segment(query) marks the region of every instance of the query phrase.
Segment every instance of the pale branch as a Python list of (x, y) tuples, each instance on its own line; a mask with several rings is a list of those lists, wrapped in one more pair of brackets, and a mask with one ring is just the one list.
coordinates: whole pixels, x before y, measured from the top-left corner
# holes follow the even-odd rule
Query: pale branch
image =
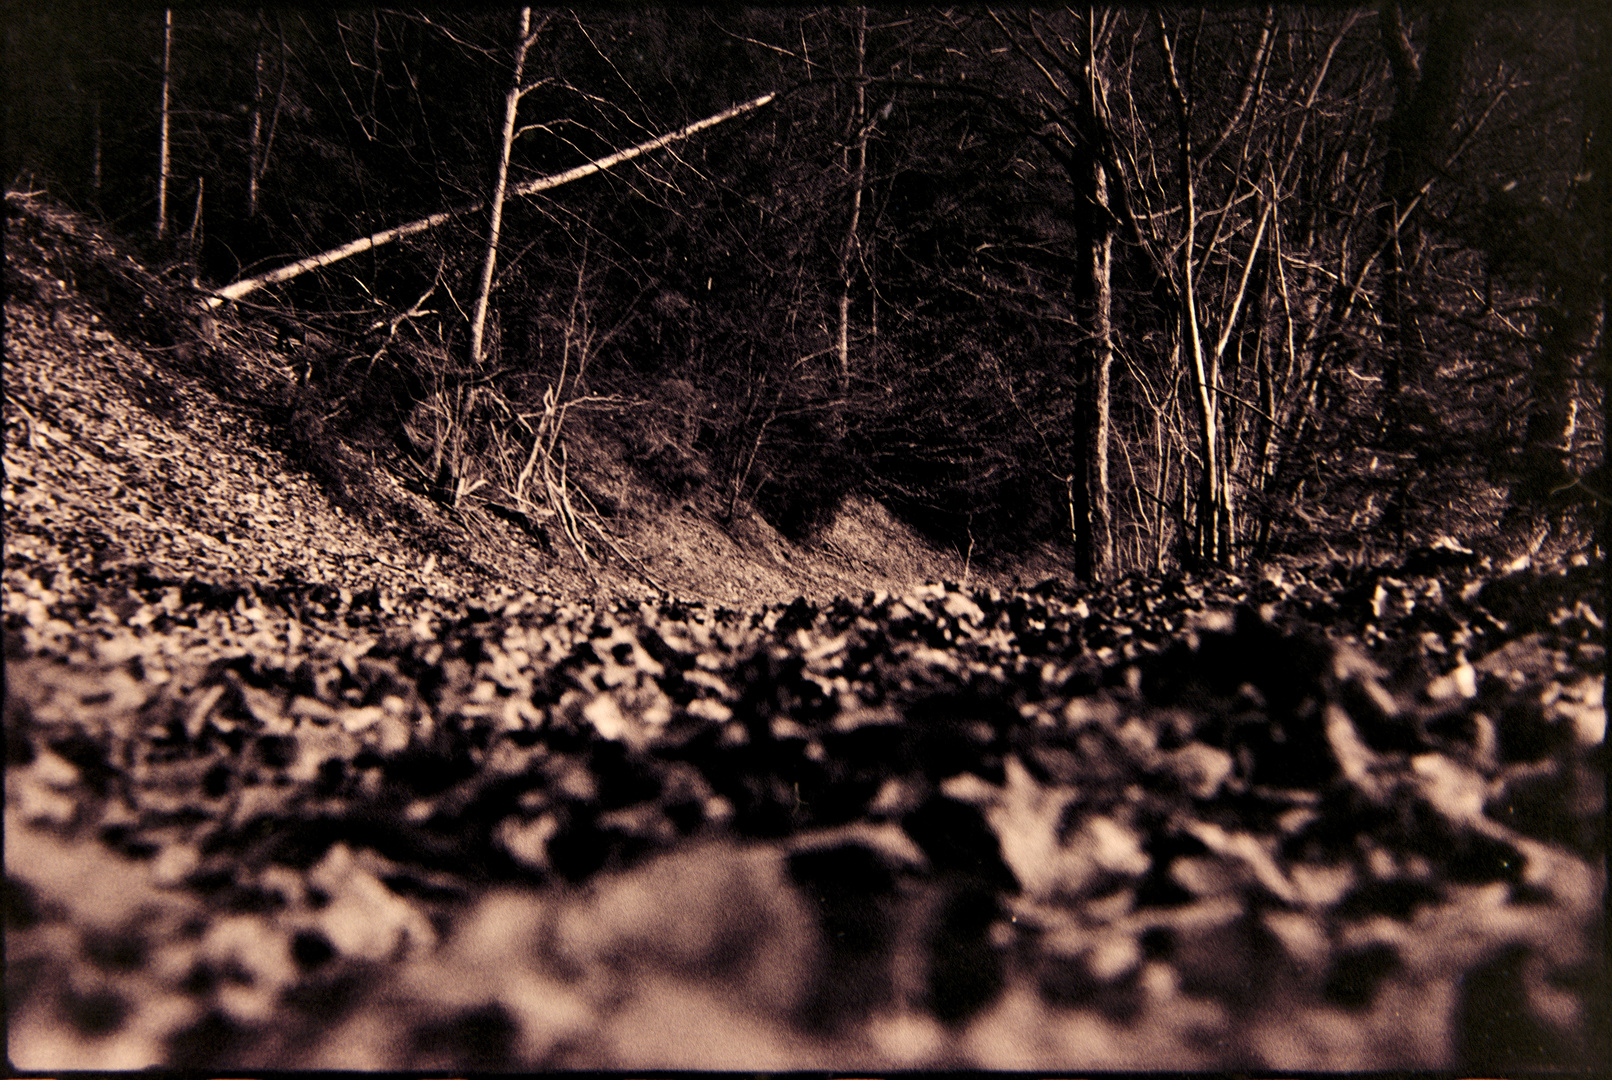
[(618, 541), (608, 534), (598, 522), (599, 511), (585, 492), (578, 487), (577, 494), (586, 504), (591, 512), (590, 516), (582, 519), (620, 559), (628, 565), (642, 578), (664, 594), (670, 595), (668, 587), (651, 573), (644, 563), (627, 553)]
[[(263, 275), (234, 282), (216, 291), (207, 300), (208, 306), (215, 307), (227, 301), (234, 301), (259, 289), (283, 282), (350, 257), (442, 225), (456, 218), (479, 212), (486, 207), (485, 201), (477, 201), (360, 238), (325, 252), (294, 262)], [(674, 143), (770, 103), (777, 95), (769, 93), (656, 138), (563, 172), (525, 182), (512, 188), (510, 194), (516, 196), (531, 196), (612, 168), (624, 162)]]
[(158, 191), (158, 215), (156, 234), (159, 241), (165, 237), (167, 228), (167, 199), (171, 168), (170, 122), (171, 118), (170, 98), (172, 85), (171, 68), (171, 51), (173, 28), (173, 12), (169, 7), (164, 14), (164, 26), (161, 95)]
[(1198, 165), (1201, 169), (1238, 129), (1263, 80), (1267, 64), (1275, 43), (1275, 30), (1274, 9), (1267, 9), (1266, 22), (1259, 42), (1251, 58), (1241, 97), (1235, 108), (1210, 146), (1199, 155)]
[(279, 283), (372, 249), (441, 225), (455, 218), (481, 210), (485, 204), (478, 202), (466, 206), (445, 211), (355, 240), (344, 245), (279, 268), (264, 275), (235, 282), (215, 292), (209, 299), (209, 306), (217, 306), (225, 301), (233, 301), (261, 288)]
[(1224, 385), (1217, 383), (1215, 387), (1216, 392), (1237, 402), (1268, 422), (1274, 425), (1277, 421), (1271, 416), (1264, 409), (1243, 397), (1227, 389)]
[(1249, 280), (1261, 245), (1272, 210), (1271, 202), (1267, 202), (1259, 219), (1256, 234), (1250, 246), (1230, 311), (1214, 351), (1217, 360), (1223, 356), (1237, 322), (1245, 297)]
[(689, 125), (676, 131), (561, 173), (520, 184), (511, 193), (518, 196), (527, 196), (551, 189), (598, 172), (607, 170), (621, 163), (687, 138), (699, 132), (770, 103), (777, 95), (771, 92)]

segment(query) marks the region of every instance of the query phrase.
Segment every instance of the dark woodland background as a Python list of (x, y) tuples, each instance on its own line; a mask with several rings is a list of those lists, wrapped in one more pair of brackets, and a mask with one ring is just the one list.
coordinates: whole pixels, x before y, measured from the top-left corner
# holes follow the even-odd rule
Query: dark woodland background
[[(772, 92), (769, 104), (604, 173), (507, 203), (484, 346), (468, 344), (489, 219), (473, 213), (253, 296), (304, 349), (296, 422), (315, 458), (322, 439), (403, 447), (429, 464), (442, 499), (525, 484), (513, 417), (548, 415), (624, 445), (643, 474), (671, 493), (698, 492), (718, 507), (753, 505), (788, 536), (809, 537), (850, 493), (879, 499), (944, 547), (998, 560), (1052, 542), (1087, 581), (1297, 554), (1364, 556), (1449, 536), (1502, 551), (1590, 552), (1604, 506), (1612, 21), (1597, 5), (1384, 5), (1372, 8), (871, 9), (616, 8), (532, 13), (509, 182), (556, 173)], [(179, 8), (157, 8), (62, 1), (7, 10), (4, 168), (9, 185), (41, 188), (102, 220), (166, 269), (175, 289), (208, 289), (444, 209), (490, 198), (519, 35), (517, 12)]]

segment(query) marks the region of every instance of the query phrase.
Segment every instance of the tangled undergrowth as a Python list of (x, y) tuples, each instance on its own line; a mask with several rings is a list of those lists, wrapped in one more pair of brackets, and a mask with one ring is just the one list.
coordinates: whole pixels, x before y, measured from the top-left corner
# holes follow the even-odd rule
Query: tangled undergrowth
[(971, 592), (941, 586), (816, 609), (803, 600), (747, 615), (668, 602), (602, 611), (508, 593), (450, 602), (428, 594), (142, 578), (103, 582), (73, 598), (7, 595), (7, 980), (13, 1064), (28, 1068), (835, 1068), (1587, 1068), (1604, 1049), (1604, 660), (1593, 573), (1499, 574), (1465, 563), (1341, 581), (1287, 574), (1124, 582), (1106, 591)]

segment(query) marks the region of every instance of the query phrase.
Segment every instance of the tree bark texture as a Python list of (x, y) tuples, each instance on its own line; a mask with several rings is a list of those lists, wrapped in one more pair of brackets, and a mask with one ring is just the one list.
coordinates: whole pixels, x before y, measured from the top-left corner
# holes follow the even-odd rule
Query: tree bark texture
[(171, 84), (171, 52), (173, 21), (172, 9), (165, 9), (161, 90), (158, 187), (158, 209), (156, 235), (159, 240), (165, 237), (167, 229), (167, 197), (170, 174), (170, 106)]
[[(1612, 14), (1602, 9), (1591, 22), (1589, 75), (1586, 79), (1590, 133), (1588, 171), (1590, 175), (1586, 197), (1589, 208), (1587, 218), (1598, 242), (1599, 265), (1591, 264), (1599, 279), (1598, 301), (1599, 327), (1597, 346), (1590, 358), (1590, 369), (1600, 383), (1603, 414), (1603, 441), (1601, 466), (1593, 473), (1586, 493), (1600, 511), (1595, 516), (1602, 565), (1612, 554), (1612, 469), (1612, 456), (1606, 445), (1606, 432), (1612, 431)], [(1612, 602), (1612, 575), (1603, 574), (1604, 601)], [(1603, 643), (1612, 648), (1612, 620), (1607, 620)]]
[(851, 371), (849, 341), (851, 293), (859, 244), (859, 229), (865, 179), (868, 130), (866, 111), (865, 57), (866, 53), (866, 6), (858, 8), (858, 21), (856, 30), (857, 68), (851, 126), (855, 140), (854, 150), (855, 164), (851, 167), (852, 181), (851, 212), (839, 265), (841, 290), (840, 294), (837, 347), (839, 370), (839, 394), (842, 401), (849, 392)]
[(1108, 225), (1109, 201), (1106, 168), (1099, 158), (1092, 162), (1093, 184), (1099, 226), (1091, 239), (1090, 252), (1091, 285), (1093, 296), (1091, 331), (1094, 349), (1094, 419), (1091, 455), (1094, 473), (1090, 503), (1093, 550), (1092, 578), (1099, 583), (1112, 577), (1115, 559), (1111, 512), (1112, 501), (1109, 468), (1111, 375), (1114, 355), (1112, 321), (1112, 232)]
[(526, 56), (536, 37), (531, 32), (531, 7), (523, 7), (519, 16), (519, 26), (511, 84), (506, 96), (496, 176), (490, 202), (490, 218), (487, 243), (470, 331), (470, 359), (472, 366), (478, 366), (483, 361), (486, 322), (496, 267), (511, 153), (514, 140), (519, 103), (525, 91), (522, 86)]
[(98, 95), (92, 102), (91, 189), (97, 194), (101, 192), (103, 177), (102, 170), (103, 144), (100, 100)]
[(1161, 13), (1158, 17), (1158, 29), (1177, 115), (1177, 182), (1181, 191), (1184, 221), (1178, 291), (1180, 334), (1191, 383), (1200, 438), (1200, 453), (1197, 515), (1194, 524), (1193, 553), (1201, 560), (1212, 565), (1228, 561), (1230, 536), (1224, 536), (1227, 519), (1220, 454), (1219, 419), (1217, 403), (1217, 358), (1207, 357), (1198, 308), (1196, 273), (1198, 214), (1196, 202), (1196, 172), (1191, 136), (1191, 105), (1181, 82), (1174, 49)]
[(1394, 101), (1388, 124), (1380, 216), (1383, 237), (1384, 435), (1384, 449), (1398, 459), (1398, 488), (1383, 520), (1402, 547), (1409, 526), (1415, 476), (1414, 447), (1407, 445), (1409, 425), (1405, 399), (1407, 383), (1417, 383), (1427, 348), (1415, 312), (1414, 279), (1425, 241), (1417, 205), (1443, 154), (1463, 80), (1465, 54), (1472, 37), (1472, 15), (1458, 5), (1436, 10), (1430, 17), (1426, 45), (1418, 57), (1397, 2), (1387, 2), (1380, 11), (1381, 33), (1393, 73)]
[(261, 41), (254, 56), (254, 89), (250, 120), (248, 151), (248, 165), (247, 218), (253, 217), (257, 214), (262, 135), (262, 117), (264, 88), (263, 77), (264, 59)]

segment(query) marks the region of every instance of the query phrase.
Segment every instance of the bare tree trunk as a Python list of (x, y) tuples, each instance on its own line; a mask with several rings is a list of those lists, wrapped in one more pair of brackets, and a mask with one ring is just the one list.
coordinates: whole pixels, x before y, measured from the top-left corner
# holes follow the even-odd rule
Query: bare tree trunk
[(160, 132), (157, 238), (161, 240), (165, 237), (167, 226), (167, 194), (170, 171), (170, 105), (171, 83), (171, 47), (173, 23), (172, 9), (165, 9), (161, 93)]
[[(1597, 223), (1600, 252), (1598, 303), (1601, 329), (1588, 367), (1601, 389), (1603, 432), (1612, 431), (1612, 136), (1612, 52), (1612, 17), (1603, 9), (1588, 25), (1595, 60), (1586, 83), (1590, 88), (1587, 113), (1596, 137), (1591, 139), (1588, 166), (1593, 184), (1589, 198), (1592, 220)], [(1612, 452), (1603, 433), (1601, 463), (1594, 490), (1590, 491), (1598, 511), (1595, 515), (1596, 539), (1604, 565), (1612, 551), (1612, 498), (1608, 497), (1607, 485), (1612, 478)], [(1603, 574), (1603, 602), (1612, 600), (1612, 575)], [(1603, 643), (1612, 647), (1612, 620), (1605, 620)]]
[(1096, 582), (1110, 578), (1114, 572), (1113, 501), (1110, 476), (1112, 363), (1114, 355), (1112, 324), (1112, 236), (1115, 219), (1109, 182), (1123, 178), (1113, 170), (1111, 129), (1106, 107), (1106, 78), (1097, 56), (1107, 33), (1094, 11), (1082, 16), (1070, 10), (1068, 23), (1054, 16), (989, 16), (1048, 85), (1038, 94), (1069, 152), (1059, 156), (1080, 208), (1078, 231), (1081, 267), (1071, 283), (1083, 332), (1070, 352), (1080, 392), (1071, 435), (1073, 461), (1069, 492), (1075, 571), (1082, 580)]
[[(1198, 319), (1190, 253), (1184, 256), (1181, 313), (1183, 344), (1187, 351), (1200, 435), (1202, 461), (1200, 466), (1199, 497), (1196, 525), (1195, 553), (1209, 563), (1220, 561), (1221, 553), (1218, 549), (1222, 509), (1221, 474), (1218, 451), (1218, 424), (1213, 389), (1206, 369)], [(1188, 208), (1187, 246), (1190, 247), (1195, 229), (1195, 210)]]
[(1593, 310), (1561, 295), (1564, 289), (1559, 285), (1549, 288), (1541, 316), (1543, 334), (1529, 374), (1530, 393), (1516, 495), (1521, 496), (1515, 510), (1538, 511), (1560, 506), (1560, 495), (1572, 486), (1571, 450), (1575, 424), (1574, 359), (1595, 335), (1597, 319)]
[(91, 169), (92, 190), (98, 194), (102, 189), (102, 130), (100, 101), (98, 96), (92, 100), (92, 152)]
[[(1548, 513), (1548, 525), (1564, 524), (1563, 513), (1587, 494), (1602, 505), (1592, 520), (1605, 517), (1605, 480), (1591, 480), (1587, 489), (1575, 466), (1574, 444), (1578, 422), (1577, 360), (1589, 359), (1586, 373), (1607, 379), (1612, 310), (1605, 301), (1612, 282), (1607, 282), (1593, 258), (1582, 262), (1570, 255), (1547, 262), (1539, 321), (1538, 349), (1528, 375), (1530, 393), (1523, 447), (1508, 517), (1535, 517)], [(1579, 94), (1584, 102), (1587, 136), (1583, 158), (1576, 169), (1580, 188), (1567, 220), (1601, 246), (1603, 262), (1612, 258), (1612, 157), (1607, 148), (1612, 129), (1612, 93), (1605, 81), (1612, 73), (1612, 58), (1606, 54), (1612, 43), (1612, 22), (1603, 15), (1583, 25), (1592, 59), (1579, 73)], [(1601, 477), (1609, 475), (1603, 463)]]
[(255, 51), (254, 74), (254, 88), (250, 122), (248, 160), (247, 218), (255, 217), (257, 212), (261, 154), (264, 86), (263, 81), (264, 58), (261, 39)]
[(267, 170), (283, 102), (287, 79), (286, 48), (282, 30), (279, 42), (280, 76), (266, 130), (264, 122), (265, 88), (264, 74), (265, 62), (262, 32), (264, 15), (259, 12), (260, 33), (255, 55), (254, 74), (254, 88), (249, 133), (247, 204), (247, 218), (255, 217), (259, 207), (261, 182)]
[[(1231, 531), (1230, 474), (1225, 462), (1219, 402), (1221, 392), (1221, 361), (1231, 333), (1239, 317), (1249, 277), (1271, 211), (1267, 202), (1230, 309), (1225, 316), (1222, 336), (1210, 348), (1205, 343), (1199, 314), (1197, 233), (1199, 224), (1197, 201), (1197, 163), (1193, 150), (1191, 126), (1193, 106), (1178, 70), (1176, 53), (1162, 13), (1155, 11), (1156, 25), (1177, 120), (1177, 179), (1181, 192), (1184, 225), (1180, 248), (1180, 330), (1200, 434), (1199, 487), (1192, 554), (1209, 564), (1230, 565), (1234, 562)], [(1205, 254), (1206, 262), (1218, 242), (1211, 236)]]
[(1420, 359), (1427, 351), (1416, 317), (1412, 279), (1424, 243), (1421, 226), (1414, 210), (1435, 172), (1449, 133), (1450, 118), (1461, 89), (1465, 52), (1472, 35), (1472, 15), (1457, 5), (1435, 12), (1429, 19), (1427, 44), (1418, 58), (1396, 1), (1390, 0), (1380, 9), (1380, 31), (1393, 70), (1394, 104), (1389, 120), (1380, 215), (1384, 237), (1384, 376), (1383, 447), (1397, 458), (1397, 490), (1384, 517), (1384, 525), (1396, 533), (1397, 544), (1403, 548), (1409, 526), (1416, 467), (1414, 447), (1407, 445), (1404, 400), (1406, 383), (1419, 381)]
[(865, 67), (866, 7), (858, 7), (857, 41), (857, 71), (852, 121), (855, 143), (856, 163), (853, 172), (851, 213), (839, 265), (841, 285), (837, 347), (839, 366), (839, 391), (842, 401), (849, 391), (850, 379), (849, 332), (851, 291), (854, 274), (854, 261), (857, 253), (859, 222), (865, 182), (867, 137)]
[(1177, 491), (1179, 506), (1176, 525), (1176, 543), (1178, 555), (1178, 567), (1181, 562), (1191, 558), (1190, 523), (1192, 519), (1192, 510), (1190, 502), (1188, 478), (1189, 474), (1187, 449), (1183, 440), (1179, 448), (1177, 474)]
[(1106, 169), (1098, 159), (1092, 164), (1095, 199), (1103, 220), (1092, 242), (1090, 255), (1094, 304), (1092, 330), (1095, 347), (1095, 383), (1094, 404), (1095, 418), (1092, 453), (1095, 487), (1091, 500), (1091, 520), (1094, 552), (1093, 579), (1098, 582), (1109, 580), (1114, 573), (1114, 543), (1112, 525), (1112, 502), (1109, 469), (1111, 373), (1114, 353), (1112, 327), (1112, 233), (1106, 221), (1109, 204)]
[(1194, 554), (1210, 563), (1222, 562), (1226, 554), (1221, 548), (1224, 507), (1214, 367), (1206, 366), (1205, 348), (1199, 318), (1195, 276), (1197, 217), (1194, 159), (1190, 129), (1191, 107), (1177, 73), (1174, 50), (1161, 13), (1158, 17), (1158, 28), (1176, 108), (1178, 129), (1178, 182), (1181, 188), (1185, 222), (1181, 246), (1180, 333), (1191, 379), (1201, 441), (1201, 458)]
[[(1235, 387), (1242, 375), (1243, 318), (1250, 285), (1269, 221), (1273, 214), (1273, 201), (1265, 200), (1221, 334), (1215, 344), (1209, 379), (1217, 395), (1228, 379), (1221, 368), (1228, 346), (1236, 341), (1229, 381)], [(1228, 399), (1228, 418), (1222, 429), (1223, 452), (1219, 454), (1222, 472), (1218, 488), (1220, 504), (1216, 512), (1219, 527), (1217, 545), (1220, 561), (1231, 567), (1236, 565), (1235, 543), (1236, 537), (1234, 487), (1233, 482), (1237, 467), (1240, 423), (1236, 397)], [(1264, 287), (1262, 282), (1254, 291), (1261, 292)]]
[(483, 358), (485, 344), (484, 335), (498, 252), (511, 153), (516, 131), (516, 123), (520, 99), (532, 88), (522, 86), (526, 56), (536, 39), (536, 33), (531, 30), (531, 10), (530, 6), (521, 8), (512, 82), (507, 93), (496, 177), (490, 203), (490, 219), (486, 251), (470, 331), (470, 360), (473, 367), (479, 365)]
[(1155, 526), (1153, 530), (1154, 550), (1153, 567), (1155, 575), (1163, 575), (1165, 562), (1165, 544), (1164, 537), (1171, 462), (1165, 443), (1164, 434), (1163, 409), (1153, 409), (1155, 460), (1157, 464), (1157, 473), (1154, 497), (1154, 515)]
[(204, 177), (198, 176), (197, 181), (196, 195), (193, 218), (186, 241), (186, 259), (189, 263), (191, 285), (198, 288), (200, 284), (199, 271), (199, 250), (203, 237), (203, 221)]

